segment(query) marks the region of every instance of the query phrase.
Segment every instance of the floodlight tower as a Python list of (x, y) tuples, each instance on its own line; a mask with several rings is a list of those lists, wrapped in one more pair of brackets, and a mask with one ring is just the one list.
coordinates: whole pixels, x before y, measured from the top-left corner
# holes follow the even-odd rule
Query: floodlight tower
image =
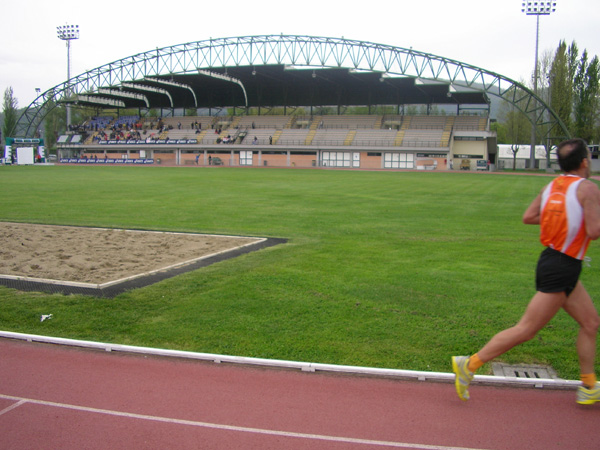
[[(538, 57), (539, 35), (539, 21), (541, 15), (549, 15), (555, 11), (557, 2), (555, 1), (522, 1), (522, 11), (527, 15), (536, 15), (536, 32), (535, 55), (535, 61), (533, 81), (534, 81), (534, 92), (537, 96), (538, 76)], [(535, 116), (532, 122), (530, 158), (530, 168), (535, 168), (535, 156), (536, 134)], [(534, 100), (534, 112), (537, 108), (537, 101)]]
[(66, 114), (66, 118), (67, 132), (70, 128), (71, 122), (71, 117), (70, 104), (68, 103), (71, 94), (70, 81), (70, 43), (72, 40), (79, 39), (79, 25), (65, 25), (63, 26), (57, 26), (57, 35), (59, 39), (66, 41), (67, 51), (67, 93)]

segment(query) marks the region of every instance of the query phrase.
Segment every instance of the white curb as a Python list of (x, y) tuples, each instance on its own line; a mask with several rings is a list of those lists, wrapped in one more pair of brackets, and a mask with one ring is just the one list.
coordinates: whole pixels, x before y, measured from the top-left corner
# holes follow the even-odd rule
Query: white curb
[[(109, 352), (133, 353), (156, 356), (194, 359), (219, 363), (230, 363), (292, 369), (298, 369), (305, 372), (329, 372), (394, 378), (423, 381), (454, 382), (454, 373), (448, 373), (376, 368), (304, 362), (224, 355), (173, 350), (105, 343), (20, 333), (0, 331), (0, 338), (14, 339), (27, 341), (103, 350)], [(538, 379), (481, 375), (476, 375), (473, 380), (474, 384), (529, 387), (556, 389), (575, 389), (580, 385), (580, 381), (557, 379)]]

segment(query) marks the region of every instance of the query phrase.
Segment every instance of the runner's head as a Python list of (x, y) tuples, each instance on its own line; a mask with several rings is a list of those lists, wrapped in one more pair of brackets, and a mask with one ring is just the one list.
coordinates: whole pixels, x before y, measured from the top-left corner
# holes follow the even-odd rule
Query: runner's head
[(576, 138), (561, 142), (558, 146), (557, 151), (559, 166), (563, 172), (567, 173), (579, 170), (586, 160), (586, 164), (589, 172), (589, 151), (586, 142), (582, 139)]

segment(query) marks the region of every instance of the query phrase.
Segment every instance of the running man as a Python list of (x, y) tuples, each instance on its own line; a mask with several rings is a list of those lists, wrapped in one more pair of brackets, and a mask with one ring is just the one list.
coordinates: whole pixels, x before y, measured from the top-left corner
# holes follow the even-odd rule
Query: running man
[(600, 401), (600, 385), (597, 381), (594, 366), (597, 333), (600, 325), (600, 318), (589, 295), (579, 279), (583, 259), (590, 241), (600, 238), (600, 190), (597, 185), (587, 179), (590, 175), (590, 154), (585, 142), (580, 139), (572, 139), (560, 143), (557, 150), (559, 164), (563, 174), (546, 186), (525, 211), (523, 218), (524, 224), (540, 224), (540, 241), (546, 247), (541, 254), (536, 269), (536, 291), (519, 322), (514, 326), (498, 333), (482, 348), (471, 356), (452, 356), (452, 364), (458, 396), (465, 401), (469, 399), (468, 389), (476, 371), (484, 364), (501, 355), (517, 345), (532, 339), (562, 308), (579, 324), (580, 328), (576, 345), (579, 358), (582, 385), (578, 389), (576, 402), (580, 404), (591, 404)]

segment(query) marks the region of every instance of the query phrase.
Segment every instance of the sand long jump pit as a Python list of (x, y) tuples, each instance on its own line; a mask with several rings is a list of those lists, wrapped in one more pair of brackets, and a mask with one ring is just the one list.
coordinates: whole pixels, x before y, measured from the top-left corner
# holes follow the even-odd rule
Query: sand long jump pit
[(69, 294), (75, 293), (105, 297), (113, 297), (127, 290), (149, 285), (167, 278), (247, 253), (282, 243), (285, 239), (134, 230), (79, 227), (0, 222), (0, 285), (22, 290)]

